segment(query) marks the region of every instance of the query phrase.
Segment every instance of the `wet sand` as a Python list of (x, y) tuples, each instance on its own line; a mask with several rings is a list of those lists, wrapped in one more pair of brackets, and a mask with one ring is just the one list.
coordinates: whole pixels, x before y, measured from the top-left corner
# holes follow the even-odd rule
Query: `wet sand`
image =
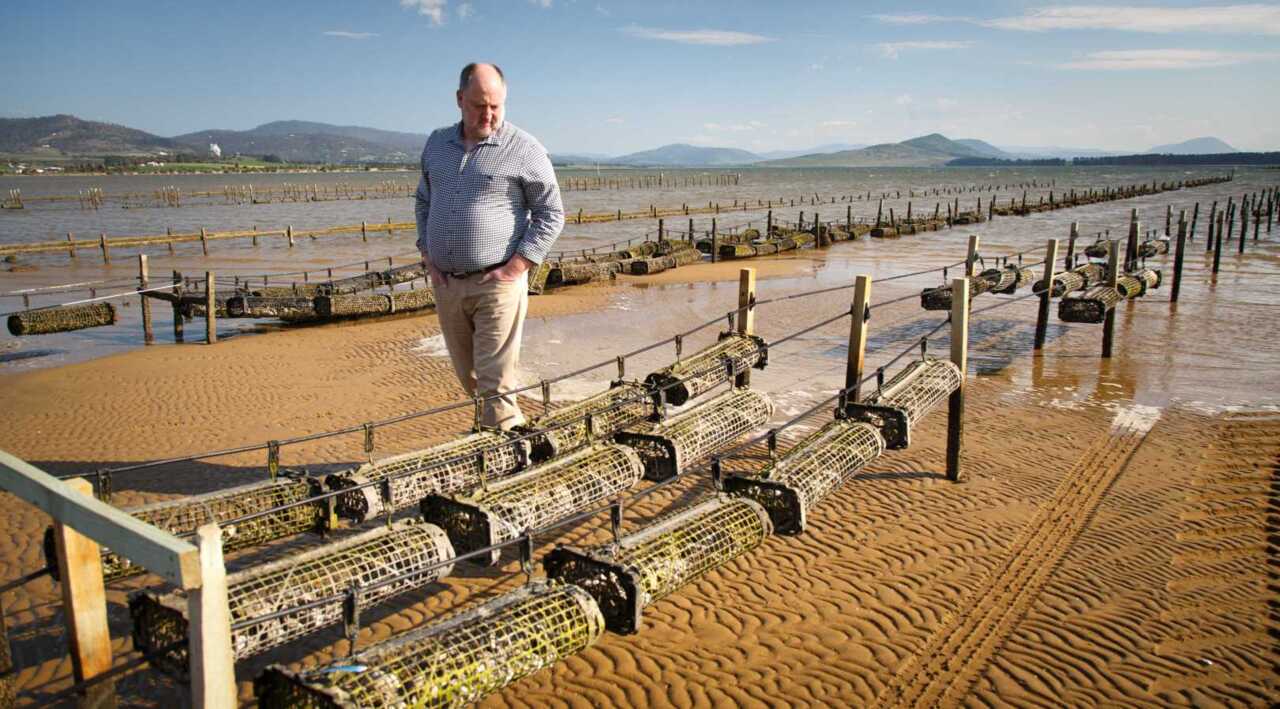
[[(485, 701), (487, 706), (710, 705), (854, 705), (1271, 704), (1276, 702), (1274, 509), (1280, 476), (1280, 388), (1269, 373), (1280, 367), (1274, 284), (1280, 271), (1275, 242), (1262, 241), (1210, 279), (1197, 247), (1190, 251), (1181, 304), (1171, 309), (1164, 289), (1119, 310), (1116, 359), (1099, 361), (1100, 328), (1053, 323), (1043, 355), (1030, 352), (1033, 298), (974, 316), (962, 485), (943, 480), (946, 414), (937, 410), (918, 426), (909, 450), (888, 452), (818, 507), (802, 537), (778, 537), (649, 608), (637, 636), (605, 635), (596, 646)], [(454, 401), (460, 392), (436, 346), (433, 315), (297, 328), (231, 339), (216, 346), (159, 346), (63, 367), (0, 377), (1, 447), (54, 472), (74, 472), (327, 430)], [(854, 272), (874, 274), (873, 304), (910, 296), (941, 280), (939, 274), (889, 280), (895, 274), (941, 265), (962, 253), (964, 232), (957, 230), (737, 264), (710, 264), (535, 298), (526, 335), (526, 381), (611, 357), (732, 309), (740, 265), (756, 267), (762, 300), (847, 283)], [(45, 578), (3, 598), (24, 703), (32, 705), (70, 682), (56, 589)], [(779, 346), (752, 383), (773, 396), (781, 422), (824, 398), (842, 382), (848, 322), (842, 321)], [(364, 646), (521, 582), (510, 558), (501, 570), (471, 570), (368, 611), (358, 642)], [(254, 451), (117, 477), (115, 503), (125, 505), (260, 479), (265, 455)], [(908, 300), (872, 308), (870, 365), (872, 369), (914, 343), (944, 317)], [(47, 518), (11, 503), (0, 548), (0, 577), (10, 579), (43, 565), (38, 541)], [(846, 308), (850, 291), (761, 306), (757, 327), (771, 341)], [(252, 699), (251, 680), (266, 664), (314, 662), (345, 655), (349, 647), (336, 628), (237, 665), (242, 701)], [(470, 410), (378, 430), (379, 456), (449, 438), (470, 425)], [(285, 448), (282, 464), (315, 470), (363, 459), (357, 434)], [(693, 477), (628, 509), (628, 530), (709, 490), (706, 475)], [(119, 682), (124, 704), (179, 703), (182, 691), (157, 673), (139, 670)], [(155, 581), (142, 578), (112, 584), (108, 596), (117, 662), (129, 659), (127, 592)], [(557, 543), (605, 542), (607, 518), (538, 541), (537, 557)], [(558, 399), (593, 390), (615, 373), (611, 366), (555, 387)], [(667, 347), (628, 361), (628, 376), (639, 376), (675, 355)], [(277, 557), (320, 542), (303, 536), (266, 554)], [(716, 324), (685, 342), (686, 353), (715, 338)], [(929, 352), (947, 352), (946, 331), (929, 341)], [(1005, 300), (988, 294), (975, 300), (975, 310)], [(233, 568), (264, 556), (238, 553)], [(824, 411), (793, 432), (820, 426)], [(1005, 253), (997, 236), (986, 256)]]

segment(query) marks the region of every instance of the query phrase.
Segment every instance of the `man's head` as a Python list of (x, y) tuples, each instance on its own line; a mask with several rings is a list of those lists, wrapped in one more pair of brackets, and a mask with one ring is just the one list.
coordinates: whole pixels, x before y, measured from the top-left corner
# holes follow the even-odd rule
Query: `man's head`
[(488, 137), (500, 127), (504, 119), (504, 106), (506, 95), (506, 87), (505, 80), (500, 68), (493, 64), (479, 63), (467, 64), (461, 72), (457, 97), (457, 102), (461, 112), (465, 138), (473, 140), (482, 140)]

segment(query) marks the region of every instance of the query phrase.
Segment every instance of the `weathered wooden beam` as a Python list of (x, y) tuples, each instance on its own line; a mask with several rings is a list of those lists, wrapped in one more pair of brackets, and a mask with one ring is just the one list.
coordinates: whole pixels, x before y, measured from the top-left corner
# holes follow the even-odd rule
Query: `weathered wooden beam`
[(860, 401), (860, 383), (864, 373), (867, 335), (867, 311), (870, 301), (872, 280), (870, 276), (860, 275), (856, 277), (848, 348), (848, 358), (846, 371), (845, 388), (851, 390), (848, 396), (849, 401), (855, 403)]

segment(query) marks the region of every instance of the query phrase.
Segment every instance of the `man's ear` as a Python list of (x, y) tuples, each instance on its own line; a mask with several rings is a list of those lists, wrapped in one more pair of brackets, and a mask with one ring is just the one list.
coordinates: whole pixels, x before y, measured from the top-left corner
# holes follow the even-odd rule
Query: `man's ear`
[(463, 92), (459, 89), (456, 93), (456, 101), (459, 108), (461, 109), (463, 105)]

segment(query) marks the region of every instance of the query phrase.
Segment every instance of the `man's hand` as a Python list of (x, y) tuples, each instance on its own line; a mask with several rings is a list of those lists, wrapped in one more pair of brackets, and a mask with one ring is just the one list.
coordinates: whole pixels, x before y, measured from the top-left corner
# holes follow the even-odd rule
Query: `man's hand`
[(484, 283), (494, 280), (504, 283), (508, 283), (514, 281), (536, 264), (518, 253), (500, 267), (483, 275), (479, 282)]
[(442, 272), (438, 270), (426, 255), (422, 255), (422, 262), (430, 278), (430, 285), (434, 287), (447, 285), (448, 281), (448, 277)]

